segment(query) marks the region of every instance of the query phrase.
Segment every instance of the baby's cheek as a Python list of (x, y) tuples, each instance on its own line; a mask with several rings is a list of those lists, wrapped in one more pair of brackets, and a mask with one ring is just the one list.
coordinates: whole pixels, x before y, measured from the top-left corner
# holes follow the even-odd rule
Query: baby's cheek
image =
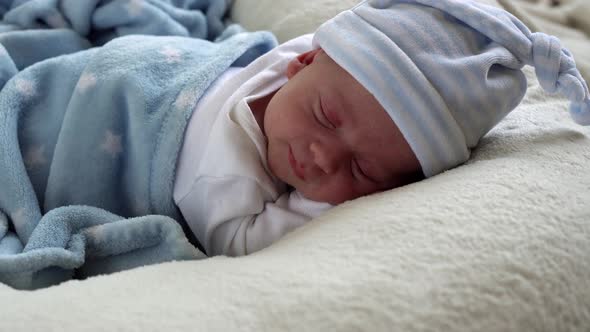
[(317, 198), (312, 198), (310, 199), (318, 201), (327, 202), (336, 205), (345, 202), (359, 197), (363, 195), (355, 188), (354, 184), (349, 181), (334, 181), (323, 185), (318, 186), (313, 194)]

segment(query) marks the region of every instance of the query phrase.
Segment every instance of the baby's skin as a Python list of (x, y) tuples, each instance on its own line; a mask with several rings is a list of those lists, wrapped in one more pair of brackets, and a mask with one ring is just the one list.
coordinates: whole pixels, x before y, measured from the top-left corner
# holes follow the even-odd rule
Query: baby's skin
[(250, 103), (252, 111), (267, 140), (267, 159), (270, 170), (279, 179), (298, 190), (308, 199), (335, 204), (373, 193), (397, 187), (420, 180), (423, 176), (419, 162), (401, 132), (374, 96), (320, 48), (299, 55), (289, 62), (286, 74), (289, 81), (279, 89), (267, 96)]

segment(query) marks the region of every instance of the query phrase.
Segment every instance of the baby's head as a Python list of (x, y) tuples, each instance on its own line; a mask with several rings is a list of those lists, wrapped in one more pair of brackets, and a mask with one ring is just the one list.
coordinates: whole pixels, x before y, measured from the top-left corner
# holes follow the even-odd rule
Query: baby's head
[(267, 139), (267, 158), (270, 169), (279, 178), (298, 190), (309, 199), (337, 204), (350, 199), (403, 185), (423, 177), (418, 161), (403, 136), (389, 116), (373, 95), (333, 60), (321, 48), (299, 55), (290, 62), (287, 70), (288, 82), (272, 98), (268, 104), (264, 118), (264, 128)]
[(527, 88), (526, 78), (521, 70), (525, 64), (534, 65), (542, 87), (550, 92), (561, 92), (573, 101), (570, 112), (575, 121), (584, 125), (590, 125), (590, 104), (588, 88), (577, 69), (569, 52), (561, 47), (557, 38), (540, 33), (533, 34), (517, 19), (505, 11), (466, 0), (369, 0), (337, 16), (320, 27), (314, 35), (315, 50), (301, 55), (290, 63), (287, 72), (289, 80), (270, 100), (263, 120), (268, 142), (268, 164), (276, 176), (297, 189), (310, 199), (335, 203), (406, 184), (422, 177), (430, 177), (463, 163), (481, 138), (521, 102)]

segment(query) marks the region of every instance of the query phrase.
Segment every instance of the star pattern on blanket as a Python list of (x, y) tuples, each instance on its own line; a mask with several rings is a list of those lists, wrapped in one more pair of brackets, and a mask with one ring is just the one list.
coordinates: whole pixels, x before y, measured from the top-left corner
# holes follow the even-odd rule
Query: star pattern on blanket
[(188, 89), (184, 89), (178, 96), (174, 104), (175, 107), (179, 109), (183, 110), (193, 105), (196, 101), (196, 97), (193, 91), (189, 91)]
[(34, 146), (29, 148), (25, 154), (24, 159), (23, 157), (25, 165), (28, 170), (35, 169), (36, 167), (46, 165), (47, 161), (44, 154), (45, 146), (41, 145), (42, 146)]
[[(0, 253), (0, 288), (7, 284), (18, 289), (35, 289), (54, 285), (78, 275), (79, 267), (84, 277), (111, 272), (114, 265), (120, 270), (166, 261), (205, 258), (187, 240), (182, 230), (166, 225), (174, 221), (155, 214), (178, 216), (178, 211), (170, 201), (171, 188), (166, 187), (174, 178), (174, 166), (178, 153), (178, 144), (160, 144), (160, 142), (175, 142), (186, 127), (189, 112), (214, 78), (225, 71), (236, 58), (244, 65), (256, 59), (262, 51), (274, 47), (276, 42), (270, 35), (254, 33), (219, 45), (205, 42), (225, 31), (225, 19), (231, 1), (215, 0), (111, 0), (98, 1), (18, 0), (5, 3), (28, 3), (12, 11), (0, 44), (0, 70), (4, 86), (0, 111), (1, 157), (4, 167), (0, 167)], [(178, 73), (177, 64), (190, 64), (192, 74), (180, 79), (171, 74)], [(93, 225), (100, 225), (91, 230), (92, 239), (86, 242), (81, 233)], [(125, 188), (121, 191), (121, 177), (131, 169), (135, 176), (125, 178)], [(204, 42), (187, 41), (186, 32)], [(97, 27), (109, 27), (96, 35), (90, 31)], [(142, 215), (140, 220), (125, 221), (137, 215)], [(190, 9), (188, 3), (204, 4)], [(234, 30), (224, 33), (225, 37), (238, 32)], [(151, 213), (133, 214), (134, 210)], [(214, 13), (205, 7), (215, 6)], [(167, 190), (150, 190), (162, 186)], [(181, 94), (188, 84), (190, 89)]]
[(94, 74), (85, 72), (81, 75), (77, 84), (76, 90), (81, 93), (84, 93), (87, 89), (92, 87), (96, 85), (96, 77)]
[(34, 84), (31, 80), (24, 79), (20, 78), (19, 78), (15, 80), (16, 90), (22, 95), (26, 97), (30, 97), (34, 95), (35, 95), (36, 91)]
[(22, 227), (26, 222), (25, 208), (20, 208), (12, 213), (11, 213), (10, 217), (15, 227), (18, 228)]
[(157, 52), (167, 57), (166, 58), (166, 62), (169, 63), (175, 63), (180, 61), (181, 59), (182, 51), (177, 48), (167, 45)]
[(113, 158), (117, 157), (123, 150), (121, 139), (121, 135), (114, 134), (111, 130), (107, 130), (101, 145), (100, 146), (101, 150), (111, 155), (112, 159)]
[(144, 0), (129, 0), (125, 7), (129, 15), (133, 17), (139, 16), (143, 10)]

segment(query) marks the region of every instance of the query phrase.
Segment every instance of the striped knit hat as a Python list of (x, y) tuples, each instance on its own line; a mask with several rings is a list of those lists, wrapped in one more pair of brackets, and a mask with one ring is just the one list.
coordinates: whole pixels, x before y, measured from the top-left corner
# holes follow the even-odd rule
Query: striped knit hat
[(588, 86), (581, 76), (569, 51), (561, 47), (558, 38), (541, 33), (533, 33), (515, 17), (503, 10), (467, 0), (367, 0), (328, 21), (318, 28), (314, 37), (314, 46), (323, 48), (332, 58), (375, 96), (399, 128), (419, 160), (425, 176), (429, 177), (465, 162), (469, 157), (470, 151), (486, 133), (520, 103), (527, 88), (526, 78), (521, 70), (525, 64), (533, 65), (541, 85), (547, 92), (560, 92), (571, 100), (570, 114), (575, 121), (583, 125), (590, 125), (590, 104)]

